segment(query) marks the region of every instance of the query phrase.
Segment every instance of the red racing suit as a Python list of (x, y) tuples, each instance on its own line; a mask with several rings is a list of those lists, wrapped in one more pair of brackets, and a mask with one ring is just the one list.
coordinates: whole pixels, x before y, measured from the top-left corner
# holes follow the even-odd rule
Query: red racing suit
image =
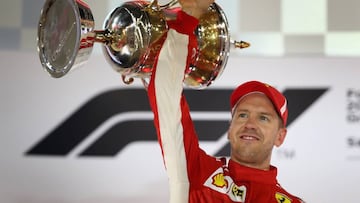
[(169, 180), (170, 194), (170, 203), (228, 203), (232, 202), (261, 203), (298, 203), (302, 201), (298, 198), (285, 191), (278, 183), (276, 179), (277, 173), (277, 169), (272, 166), (269, 171), (260, 170), (243, 166), (231, 160), (227, 161), (227, 158), (216, 158), (206, 154), (200, 147), (190, 114), (189, 108), (183, 93), (183, 80), (185, 76), (185, 68), (191, 59), (192, 54), (197, 46), (194, 30), (198, 24), (198, 20), (188, 15), (181, 11), (178, 12), (177, 20), (169, 22), (170, 29), (158, 57), (156, 67), (154, 67), (148, 88), (148, 94), (151, 107), (154, 114), (154, 121), (163, 157)]

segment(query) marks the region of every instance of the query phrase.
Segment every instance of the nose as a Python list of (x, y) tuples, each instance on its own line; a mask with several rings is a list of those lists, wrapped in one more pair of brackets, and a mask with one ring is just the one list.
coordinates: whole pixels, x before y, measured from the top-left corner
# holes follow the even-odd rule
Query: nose
[(254, 117), (250, 116), (249, 117), (246, 121), (245, 126), (245, 128), (250, 129), (255, 129), (256, 127), (256, 121)]

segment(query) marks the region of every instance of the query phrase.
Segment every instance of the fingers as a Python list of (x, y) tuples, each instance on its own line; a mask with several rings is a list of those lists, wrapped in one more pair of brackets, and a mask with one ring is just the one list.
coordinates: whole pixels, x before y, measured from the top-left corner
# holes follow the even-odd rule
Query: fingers
[(182, 8), (182, 10), (188, 14), (193, 16), (197, 18), (200, 18), (201, 15), (206, 12), (209, 7), (215, 0), (179, 0), (179, 2)]

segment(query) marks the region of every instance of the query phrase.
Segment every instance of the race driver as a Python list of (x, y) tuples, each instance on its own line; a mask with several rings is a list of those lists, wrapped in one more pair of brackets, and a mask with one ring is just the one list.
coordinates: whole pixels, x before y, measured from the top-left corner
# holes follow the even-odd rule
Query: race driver
[(231, 147), (230, 159), (213, 157), (209, 155), (199, 147), (199, 143), (190, 114), (190, 110), (183, 92), (183, 83), (186, 68), (191, 60), (192, 54), (197, 46), (194, 31), (198, 24), (200, 16), (206, 11), (214, 0), (179, 0), (183, 10), (178, 12), (176, 20), (168, 22), (170, 28), (152, 73), (148, 88), (149, 101), (154, 115), (154, 121), (163, 157), (169, 180), (170, 203), (227, 203), (234, 202), (257, 203), (298, 203), (303, 201), (286, 191), (277, 181), (277, 168), (270, 164), (272, 150), (274, 146), (279, 147), (283, 142), (287, 133), (286, 126), (288, 112), (286, 98), (272, 86), (258, 81), (250, 81), (241, 85), (234, 90), (230, 98), (231, 110), (232, 117), (228, 131), (228, 137)]

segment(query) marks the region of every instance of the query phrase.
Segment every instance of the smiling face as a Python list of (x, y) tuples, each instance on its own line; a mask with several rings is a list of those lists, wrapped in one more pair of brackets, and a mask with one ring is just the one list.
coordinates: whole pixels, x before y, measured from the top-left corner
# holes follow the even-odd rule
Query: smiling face
[(228, 136), (231, 146), (231, 159), (234, 161), (246, 166), (265, 170), (269, 169), (272, 150), (274, 146), (279, 147), (284, 141), (286, 134), (286, 128), (282, 127), (281, 120), (276, 112), (272, 103), (263, 93), (251, 93), (240, 100), (234, 110), (231, 123), (228, 132)]

